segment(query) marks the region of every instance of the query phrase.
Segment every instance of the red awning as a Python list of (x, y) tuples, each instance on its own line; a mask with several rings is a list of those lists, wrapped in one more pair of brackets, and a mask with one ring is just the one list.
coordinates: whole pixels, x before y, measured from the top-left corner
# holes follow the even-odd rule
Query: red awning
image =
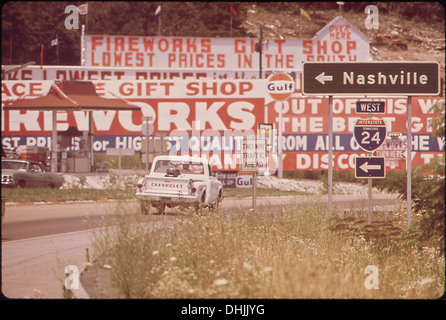
[(57, 110), (63, 111), (108, 110), (133, 110), (137, 111), (141, 108), (127, 103), (123, 100), (108, 99), (98, 96), (92, 82), (90, 81), (55, 81), (46, 96), (30, 99), (19, 100), (4, 106), (4, 110)]

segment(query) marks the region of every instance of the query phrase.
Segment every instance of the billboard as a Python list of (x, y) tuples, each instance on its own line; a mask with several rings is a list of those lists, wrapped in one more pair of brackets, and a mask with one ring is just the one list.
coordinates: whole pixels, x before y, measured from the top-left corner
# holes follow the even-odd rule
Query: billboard
[[(160, 37), (138, 36), (104, 35), (85, 35), (84, 45), (85, 51), (83, 56), (84, 66), (93, 67), (110, 67), (177, 69), (201, 69), (226, 70), (259, 69), (260, 61), (260, 55), (255, 49), (259, 39), (253, 38), (209, 38), (187, 37)], [(305, 61), (350, 61), (367, 62), (369, 57), (369, 39), (351, 25), (341, 17), (336, 17), (316, 34), (312, 39), (263, 39), (262, 58), (262, 69), (267, 70), (283, 71), (285, 70), (302, 71), (301, 63)]]
[[(157, 81), (120, 81), (116, 80), (94, 81), (98, 95), (111, 99), (123, 99), (140, 107), (141, 111), (93, 111), (94, 137), (94, 152), (106, 152), (106, 148), (132, 148), (138, 153), (141, 149), (143, 116), (154, 118), (154, 134), (167, 133), (169, 137), (168, 149), (175, 154), (190, 153), (203, 155), (213, 158), (217, 170), (235, 170), (239, 168), (241, 142), (244, 136), (256, 133), (259, 123), (272, 123), (278, 129), (279, 113), (282, 107), (284, 133), (282, 138), (283, 170), (326, 170), (328, 166), (328, 98), (316, 96), (306, 97), (295, 93), (285, 102), (270, 101), (266, 92), (266, 80), (191, 80), (176, 79)], [(2, 146), (15, 147), (19, 145), (51, 146), (52, 111), (34, 111), (2, 110)], [(370, 98), (336, 97), (333, 101), (334, 170), (354, 170), (355, 157), (367, 155), (356, 142), (353, 135), (355, 123), (365, 116), (355, 113), (357, 100), (370, 100)], [(429, 110), (434, 103), (444, 103), (444, 99), (439, 97), (412, 97), (412, 162), (414, 166), (429, 162), (436, 156), (443, 156), (443, 138), (432, 138), (433, 129), (430, 124), (438, 115)], [(391, 96), (371, 99), (386, 102), (386, 113), (375, 116), (385, 122), (387, 132), (405, 134), (407, 130), (407, 98)], [(20, 98), (33, 98), (47, 93), (53, 81), (2, 81), (2, 106)], [(88, 111), (57, 112), (57, 131), (62, 132), (73, 126), (82, 131), (88, 131)], [(273, 139), (270, 161), (277, 162), (277, 134)], [(393, 169), (404, 170), (405, 160), (401, 156), (397, 163), (393, 162)]]

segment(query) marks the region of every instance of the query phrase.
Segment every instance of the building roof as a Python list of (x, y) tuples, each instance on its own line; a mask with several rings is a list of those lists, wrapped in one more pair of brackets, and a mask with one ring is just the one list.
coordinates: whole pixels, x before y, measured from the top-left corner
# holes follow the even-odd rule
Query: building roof
[(69, 111), (92, 110), (133, 110), (137, 111), (141, 109), (134, 105), (129, 104), (123, 100), (107, 99), (101, 97), (97, 94), (92, 81), (55, 81), (47, 95), (31, 99), (22, 99), (14, 102), (8, 105), (4, 106), (4, 110), (48, 110)]

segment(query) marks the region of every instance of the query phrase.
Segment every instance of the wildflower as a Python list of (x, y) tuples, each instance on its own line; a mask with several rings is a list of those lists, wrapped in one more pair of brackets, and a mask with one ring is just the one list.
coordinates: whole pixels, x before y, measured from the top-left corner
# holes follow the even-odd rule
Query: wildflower
[(420, 283), (422, 285), (427, 285), (433, 283), (435, 280), (431, 278), (425, 278), (421, 280)]
[(156, 250), (152, 252), (153, 257), (154, 256), (159, 254), (159, 251)]
[(271, 267), (266, 267), (262, 270), (267, 273), (268, 272), (272, 272), (273, 270), (273, 268)]
[(228, 280), (224, 279), (218, 279), (214, 281), (214, 285), (217, 286), (223, 286), (228, 284), (229, 283)]
[(171, 262), (174, 262), (178, 259), (176, 257), (172, 257), (169, 259)]
[(168, 248), (172, 246), (172, 244), (171, 243), (167, 243), (166, 246), (166, 248)]
[(243, 268), (249, 271), (252, 270), (253, 266), (252, 268), (252, 265), (246, 262), (243, 263)]

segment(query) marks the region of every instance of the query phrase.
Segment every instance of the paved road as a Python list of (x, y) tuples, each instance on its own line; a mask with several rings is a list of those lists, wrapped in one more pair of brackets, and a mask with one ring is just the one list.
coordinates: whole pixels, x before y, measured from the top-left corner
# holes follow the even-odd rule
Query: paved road
[[(139, 214), (138, 206), (135, 201), (122, 203), (90, 203), (54, 205), (14, 206), (8, 206), (2, 227), (2, 293), (9, 298), (62, 298), (63, 286), (65, 279), (64, 271), (66, 266), (73, 265), (81, 272), (85, 265), (87, 248), (91, 259), (95, 256), (91, 244), (92, 230), (101, 226), (114, 216), (116, 210), (130, 214)], [(270, 209), (277, 209), (284, 204), (294, 201), (303, 201), (312, 197), (274, 197), (260, 198), (256, 201), (258, 207), (266, 206)], [(334, 196), (335, 206), (348, 208), (355, 204), (363, 207), (367, 205), (367, 200), (351, 196)], [(224, 199), (222, 208), (239, 208), (244, 211), (251, 209), (252, 199)], [(179, 212), (174, 209), (170, 209), (165, 216), (143, 216), (150, 223), (174, 219)], [(374, 195), (376, 205), (390, 205), (395, 203), (396, 196), (380, 195)], [(78, 298), (87, 298), (81, 287), (74, 292)]]

